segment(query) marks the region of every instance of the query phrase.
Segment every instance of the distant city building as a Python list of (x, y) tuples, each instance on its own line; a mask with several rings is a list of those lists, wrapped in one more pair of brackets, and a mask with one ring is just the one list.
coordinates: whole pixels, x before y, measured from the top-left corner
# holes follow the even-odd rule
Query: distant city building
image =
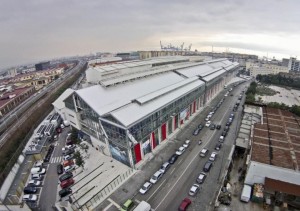
[(117, 52), (116, 57), (119, 57), (123, 59), (121, 60), (134, 60), (139, 59), (139, 55), (138, 52), (126, 52), (124, 53), (118, 53)]
[(10, 77), (11, 78), (16, 76), (17, 74), (17, 70), (14, 68), (13, 68), (9, 70), (8, 70), (7, 74), (8, 72), (8, 77)]
[(300, 70), (300, 61), (293, 57), (290, 57), (288, 67), (289, 71), (299, 72)]
[(50, 61), (46, 62), (42, 62), (37, 64), (35, 64), (35, 69), (38, 71), (48, 69), (50, 66)]
[(289, 65), (289, 63), (290, 59), (283, 58), (282, 61), (282, 66), (288, 67)]
[(288, 73), (289, 71), (288, 67), (274, 64), (265, 63), (255, 62), (257, 63), (250, 62), (246, 62), (246, 69), (250, 71), (250, 76), (256, 77), (258, 74), (262, 75), (277, 74), (282, 72), (284, 73)]
[(191, 53), (186, 51), (141, 51), (137, 52), (139, 53), (139, 59), (147, 59), (155, 57), (173, 56), (178, 56), (191, 55)]

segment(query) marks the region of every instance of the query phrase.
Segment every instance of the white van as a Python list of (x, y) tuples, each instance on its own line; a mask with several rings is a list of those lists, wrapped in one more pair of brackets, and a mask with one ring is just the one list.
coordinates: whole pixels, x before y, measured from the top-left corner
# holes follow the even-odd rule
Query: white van
[(250, 198), (251, 198), (251, 194), (252, 188), (250, 185), (246, 185), (246, 183), (243, 188), (240, 200), (244, 202), (249, 202)]
[(40, 180), (38, 181), (42, 180), (42, 176), (39, 174), (32, 174), (31, 179), (34, 180)]
[(151, 208), (150, 204), (144, 201), (141, 201), (139, 204), (133, 211), (150, 211), (151, 209)]

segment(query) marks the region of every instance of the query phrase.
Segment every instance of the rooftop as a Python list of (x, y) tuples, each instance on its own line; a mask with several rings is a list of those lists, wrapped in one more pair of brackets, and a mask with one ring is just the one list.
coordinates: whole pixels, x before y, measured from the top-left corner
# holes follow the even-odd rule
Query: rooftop
[(268, 108), (263, 108), (263, 124), (255, 124), (254, 126), (252, 150), (252, 160), (255, 161), (271, 165), (294, 170), (299, 170), (300, 164), (300, 129), (299, 118), (295, 117), (292, 113), (278, 109)]

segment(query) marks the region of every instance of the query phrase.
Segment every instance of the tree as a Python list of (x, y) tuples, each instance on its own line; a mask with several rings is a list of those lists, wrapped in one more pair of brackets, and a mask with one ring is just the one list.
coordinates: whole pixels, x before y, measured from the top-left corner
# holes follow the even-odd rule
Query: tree
[(72, 127), (71, 136), (71, 140), (72, 140), (76, 143), (74, 144), (79, 144), (80, 141), (78, 137), (78, 133), (77, 129), (73, 128)]
[(74, 158), (76, 161), (76, 165), (79, 166), (84, 167), (85, 162), (84, 161), (79, 151), (76, 151), (74, 154)]

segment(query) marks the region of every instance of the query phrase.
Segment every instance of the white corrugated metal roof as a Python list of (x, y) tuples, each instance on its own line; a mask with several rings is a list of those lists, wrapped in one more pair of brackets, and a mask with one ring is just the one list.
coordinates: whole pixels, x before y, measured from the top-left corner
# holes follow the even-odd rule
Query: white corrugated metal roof
[(61, 109), (65, 107), (65, 105), (63, 101), (68, 97), (74, 92), (74, 90), (70, 88), (69, 88), (63, 92), (63, 93), (51, 104), (55, 107), (59, 109)]
[(162, 107), (167, 104), (183, 96), (199, 87), (204, 86), (204, 82), (198, 79), (192, 82), (188, 83), (184, 86), (181, 86), (181, 87), (177, 89), (171, 90), (167, 93), (156, 98), (144, 104), (140, 105), (137, 103), (132, 103), (119, 109), (112, 112), (111, 114), (126, 127), (127, 127), (148, 115)]
[(166, 73), (152, 76), (152, 77), (141, 79), (121, 85), (117, 86), (112, 86), (107, 88), (97, 85), (86, 88), (80, 90), (76, 90), (76, 93), (101, 116), (105, 114), (121, 107), (127, 104), (131, 103), (131, 101), (147, 94), (179, 82), (185, 79), (184, 78), (172, 72), (168, 72)]
[(226, 72), (227, 71), (223, 69), (219, 69), (219, 70), (207, 76), (203, 77), (203, 80), (207, 81), (207, 82), (214, 79), (215, 78), (222, 74)]
[(175, 71), (187, 77), (202, 76), (203, 76), (207, 75), (214, 71), (214, 69), (206, 64), (203, 64), (199, 65), (182, 69), (177, 70)]

